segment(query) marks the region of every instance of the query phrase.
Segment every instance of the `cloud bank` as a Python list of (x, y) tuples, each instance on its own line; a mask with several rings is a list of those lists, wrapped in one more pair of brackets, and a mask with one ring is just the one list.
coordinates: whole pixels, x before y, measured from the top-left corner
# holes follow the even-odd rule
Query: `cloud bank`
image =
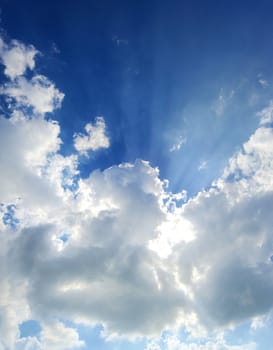
[[(78, 169), (78, 153), (64, 156), (60, 153), (60, 125), (45, 116), (60, 107), (64, 96), (47, 77), (34, 75), (35, 57), (38, 51), (17, 41), (7, 44), (1, 39), (0, 54), (7, 80), (1, 88), (1, 93), (10, 104), (8, 115), (0, 115), (0, 193), (1, 207), (0, 240), (0, 349), (68, 349), (84, 347), (75, 327), (65, 325), (65, 320), (78, 324), (103, 325), (106, 336), (157, 336), (165, 329), (184, 327), (195, 336), (213, 330), (222, 330), (258, 316), (269, 314), (273, 306), (272, 224), (273, 186), (273, 114), (272, 103), (260, 113), (260, 124), (244, 145), (230, 160), (222, 176), (208, 188), (186, 202), (184, 192), (177, 194), (170, 193), (166, 181), (161, 179), (159, 170), (143, 160), (115, 165), (103, 171), (96, 170), (86, 178), (81, 178)], [(81, 154), (110, 146), (104, 118), (97, 118), (95, 122), (86, 125), (84, 134), (75, 134), (74, 148)], [(40, 337), (20, 337), (19, 324), (32, 319), (38, 320), (42, 328)], [(213, 347), (208, 344), (207, 349), (238, 349), (233, 347)], [(32, 70), (32, 76), (28, 78), (24, 75), (26, 69)], [(181, 349), (177, 342), (171, 349)], [(188, 349), (200, 349), (189, 345)]]

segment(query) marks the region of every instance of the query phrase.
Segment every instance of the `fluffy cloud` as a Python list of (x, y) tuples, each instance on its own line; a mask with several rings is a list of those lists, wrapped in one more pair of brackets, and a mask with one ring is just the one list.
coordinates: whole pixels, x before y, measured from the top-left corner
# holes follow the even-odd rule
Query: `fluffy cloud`
[(54, 84), (45, 77), (41, 75), (36, 75), (30, 80), (28, 80), (24, 77), (20, 77), (15, 80), (5, 84), (4, 88), (2, 90), (2, 94), (8, 97), (8, 101), (12, 103), (14, 101), (17, 106), (24, 107), (30, 107), (34, 109), (34, 112), (42, 114), (49, 112), (53, 112), (55, 109), (60, 107), (64, 96), (65, 95), (55, 88)]
[(43, 114), (49, 112), (53, 112), (55, 109), (60, 107), (64, 96), (64, 94), (59, 91), (51, 81), (44, 76), (33, 74), (32, 79), (27, 79), (24, 74), (28, 68), (32, 71), (35, 66), (35, 57), (38, 52), (32, 45), (27, 46), (20, 42), (15, 40), (8, 44), (0, 37), (0, 58), (1, 62), (5, 67), (4, 72), (9, 80), (7, 83), (2, 86), (0, 92), (5, 98), (10, 108), (32, 108), (35, 113)]
[(74, 135), (74, 146), (77, 151), (82, 154), (87, 156), (89, 150), (95, 151), (101, 148), (108, 148), (110, 144), (109, 138), (106, 134), (106, 125), (103, 117), (97, 117), (94, 124), (90, 123), (86, 124), (85, 129), (85, 134), (79, 133)]
[(17, 350), (42, 350), (42, 346), (41, 344), (36, 337), (23, 337), (25, 338), (21, 338), (16, 341), (14, 349)]
[(183, 209), (183, 214), (191, 223), (196, 233), (196, 239), (187, 245), (179, 245), (175, 247), (175, 254), (181, 281), (187, 285), (192, 298), (193, 308), (201, 322), (209, 327), (227, 326), (267, 312), (273, 307), (272, 288), (273, 269), (271, 260), (272, 250), (272, 241), (271, 228), (273, 223), (270, 211), (273, 202), (272, 187), (272, 161), (273, 157), (272, 138), (272, 129), (261, 126), (256, 131), (244, 145), (242, 151), (238, 152), (231, 160), (222, 178), (215, 182), (214, 186), (208, 191), (202, 192), (186, 204)]
[(224, 92), (224, 89), (221, 88), (220, 92), (217, 98), (212, 107), (212, 109), (218, 117), (222, 116), (223, 115), (230, 104), (234, 96), (235, 92), (236, 91), (232, 90), (228, 93)]
[[(173, 194), (168, 192), (167, 182), (160, 179), (159, 169), (142, 160), (113, 166), (103, 171), (96, 170), (84, 179), (79, 176), (77, 155), (63, 156), (60, 152), (60, 124), (44, 118), (44, 113), (51, 112), (60, 105), (63, 95), (44, 77), (36, 76), (29, 80), (24, 76), (17, 77), (10, 74), (11, 80), (1, 90), (12, 103), (9, 117), (0, 117), (0, 162), (2, 170), (0, 176), (1, 216), (0, 245), (0, 341), (9, 349), (64, 349), (83, 346), (76, 329), (66, 326), (60, 321), (69, 320), (75, 323), (103, 324), (106, 334), (116, 334), (129, 337), (158, 335), (163, 329), (184, 326), (193, 334), (205, 330), (219, 330), (270, 312), (273, 306), (272, 223), (271, 209), (273, 202), (272, 188), (273, 153), (272, 104), (260, 113), (261, 124), (238, 153), (232, 157), (223, 174), (211, 187), (186, 202), (185, 193)], [(104, 118), (97, 118), (94, 124), (86, 124), (86, 134), (76, 134), (74, 140), (75, 149), (82, 154), (109, 146)], [(37, 319), (42, 325), (41, 337), (20, 339), (18, 325), (29, 319)], [(199, 349), (195, 344), (183, 345), (170, 338), (168, 348)], [(205, 349), (241, 349), (221, 343), (215, 344), (207, 342)]]
[(0, 40), (0, 58), (2, 63), (5, 67), (4, 73), (8, 77), (12, 79), (16, 78), (16, 77), (24, 74), (27, 68), (33, 70), (35, 66), (35, 61), (34, 59), (38, 52), (31, 44), (27, 46), (17, 40), (13, 40), (10, 44), (5, 43), (1, 37)]
[(80, 348), (84, 346), (84, 342), (79, 339), (79, 335), (75, 329), (69, 327), (65, 327), (61, 322), (56, 322), (49, 325), (44, 325), (43, 330), (41, 336), (41, 341), (44, 349), (59, 350), (66, 350)]
[[(61, 222), (51, 225), (26, 228), (13, 242), (10, 253), (11, 263), (17, 280), (21, 276), (28, 276), (27, 299), (31, 309), (39, 319), (58, 317), (92, 323), (100, 322), (112, 330), (129, 335), (152, 334), (176, 321), (177, 307), (183, 303), (183, 294), (174, 288), (175, 280), (166, 270), (157, 254), (148, 249), (148, 240), (157, 236), (156, 228), (164, 218), (156, 191), (161, 191), (161, 185), (157, 177), (157, 172), (145, 163), (139, 162), (131, 166), (114, 167), (102, 173), (97, 172), (84, 181), (86, 187), (80, 184), (80, 188), (88, 188), (90, 192), (80, 190), (79, 199), (74, 208), (70, 207), (65, 220), (69, 241), (60, 249), (56, 241), (61, 232)], [(98, 203), (95, 213), (92, 210), (92, 203)], [(141, 218), (144, 223), (141, 228), (139, 224)], [(43, 250), (43, 256), (38, 255)]]
[(58, 350), (65, 350), (82, 348), (86, 344), (81, 340), (79, 339), (79, 335), (75, 329), (70, 327), (66, 327), (63, 323), (54, 321), (50, 323), (50, 325), (47, 324), (43, 325), (43, 329), (39, 337), (24, 337), (16, 340), (14, 350), (41, 350), (45, 349)]

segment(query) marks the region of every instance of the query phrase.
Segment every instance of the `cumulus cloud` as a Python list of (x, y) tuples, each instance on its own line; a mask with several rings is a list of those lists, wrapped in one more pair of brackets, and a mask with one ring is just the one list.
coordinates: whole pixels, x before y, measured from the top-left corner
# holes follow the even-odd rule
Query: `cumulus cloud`
[[(166, 270), (157, 254), (148, 248), (148, 241), (157, 235), (156, 228), (164, 217), (158, 197), (162, 186), (157, 177), (157, 172), (145, 163), (139, 162), (129, 167), (127, 166), (113, 167), (103, 172), (93, 173), (87, 180), (81, 180), (79, 198), (74, 208), (70, 207), (64, 222), (70, 237), (67, 243), (60, 251), (54, 242), (57, 234), (61, 235), (61, 227), (58, 222), (54, 225), (25, 228), (13, 243), (11, 255), (15, 272), (19, 276), (29, 275), (27, 288), (28, 304), (39, 319), (52, 316), (94, 323), (100, 322), (113, 331), (129, 335), (152, 334), (174, 322), (177, 315), (177, 307), (183, 304), (183, 295), (173, 287), (175, 280)], [(97, 211), (92, 210), (92, 203), (98, 203)], [(139, 228), (140, 217), (145, 223)], [(41, 261), (39, 251), (45, 252)]]
[(41, 350), (45, 349), (60, 350), (66, 350), (73, 349), (73, 350), (84, 347), (85, 344), (84, 341), (80, 340), (77, 332), (74, 328), (66, 327), (63, 323), (54, 321), (49, 324), (43, 325), (43, 329), (39, 337), (25, 337), (17, 339), (15, 343), (14, 350)]
[(54, 84), (44, 76), (40, 75), (35, 75), (30, 81), (24, 77), (20, 77), (13, 81), (6, 83), (2, 89), (1, 93), (7, 97), (9, 103), (15, 102), (16, 105), (21, 107), (29, 107), (33, 108), (34, 112), (42, 114), (55, 111), (54, 110), (60, 107), (64, 96), (58, 89), (56, 89)]
[(103, 117), (97, 117), (94, 124), (90, 123), (86, 124), (85, 129), (85, 134), (79, 133), (74, 134), (74, 146), (77, 151), (83, 155), (88, 156), (88, 150), (95, 151), (101, 148), (107, 148), (111, 145), (108, 137), (106, 134), (106, 126), (105, 121)]
[(84, 347), (85, 343), (79, 339), (79, 336), (76, 330), (70, 327), (66, 327), (63, 323), (59, 322), (51, 322), (50, 325), (44, 325), (43, 330), (41, 334), (41, 341), (44, 349), (61, 350), (66, 350), (79, 348)]
[(55, 109), (60, 107), (64, 96), (49, 79), (42, 75), (37, 75), (32, 72), (32, 78), (26, 78), (24, 75), (27, 69), (33, 70), (35, 66), (35, 57), (38, 52), (33, 46), (24, 44), (18, 41), (14, 40), (9, 44), (7, 43), (0, 37), (0, 58), (1, 62), (5, 67), (4, 72), (8, 79), (8, 80), (5, 84), (1, 86), (0, 93), (5, 97), (9, 110), (9, 115), (12, 110), (22, 108), (20, 109), (32, 108), (34, 113), (43, 114), (54, 111)]
[(193, 301), (193, 309), (199, 320), (209, 328), (225, 327), (253, 317), (264, 314), (272, 308), (273, 304), (272, 292), (273, 284), (271, 283), (273, 271), (270, 257), (272, 253), (272, 240), (271, 231), (272, 221), (270, 211), (273, 199), (272, 192), (272, 141), (272, 128), (259, 127), (256, 131), (244, 145), (242, 150), (233, 157), (222, 178), (215, 182), (214, 186), (208, 191), (202, 192), (185, 205), (183, 214), (192, 224), (196, 233), (196, 239), (187, 245), (178, 245), (175, 249), (176, 261), (179, 267), (180, 280), (187, 285)]
[[(66, 326), (64, 320), (92, 325), (102, 324), (106, 334), (116, 334), (129, 337), (158, 335), (165, 329), (184, 327), (195, 336), (206, 330), (220, 330), (269, 313), (273, 306), (272, 226), (273, 222), (271, 210), (273, 202), (272, 185), (273, 152), (272, 105), (260, 112), (260, 125), (238, 152), (230, 159), (222, 176), (214, 182), (210, 188), (187, 201), (184, 191), (178, 194), (168, 193), (167, 182), (160, 178), (159, 169), (142, 160), (115, 165), (103, 171), (95, 170), (87, 178), (81, 178), (77, 166), (79, 161), (77, 154), (63, 156), (60, 152), (60, 124), (44, 118), (44, 113), (53, 111), (60, 103), (63, 95), (44, 77), (27, 78), (20, 76), (2, 86), (7, 98), (14, 99), (9, 117), (0, 116), (0, 162), (2, 170), (0, 174), (1, 225), (0, 268), (0, 347), (11, 349), (66, 349), (84, 346), (75, 328)], [(86, 134), (76, 134), (74, 140), (75, 149), (82, 154), (109, 146), (104, 118), (100, 117), (85, 127)], [(37, 320), (42, 326), (40, 338), (20, 338), (18, 324), (31, 319)], [(198, 349), (196, 344), (182, 345), (173, 338), (166, 343), (169, 348)], [(241, 349), (223, 343), (207, 343), (207, 349)], [(249, 344), (249, 349), (255, 349), (255, 345)]]
[(42, 350), (42, 346), (39, 340), (35, 337), (23, 337), (25, 338), (21, 338), (16, 341), (14, 349), (17, 350)]
[(270, 125), (273, 121), (273, 101), (270, 101), (269, 105), (266, 107), (261, 111), (256, 114), (260, 117), (260, 125)]
[(4, 73), (8, 78), (14, 79), (18, 76), (20, 76), (24, 74), (27, 68), (33, 70), (35, 66), (35, 61), (34, 59), (38, 52), (32, 45), (25, 45), (17, 40), (13, 40), (10, 44), (5, 43), (0, 36), (0, 56), (1, 62), (5, 67)]

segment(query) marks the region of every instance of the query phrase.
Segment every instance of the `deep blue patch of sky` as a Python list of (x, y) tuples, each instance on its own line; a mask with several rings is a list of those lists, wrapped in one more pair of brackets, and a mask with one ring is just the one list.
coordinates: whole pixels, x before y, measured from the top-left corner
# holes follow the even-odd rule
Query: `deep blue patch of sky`
[[(267, 103), (273, 87), (265, 89), (258, 83), (258, 76), (269, 81), (272, 77), (273, 31), (273, 1), (154, 1), (137, 0), (133, 1), (62, 1), (58, 0), (41, 2), (33, 0), (20, 1), (12, 0), (0, 0), (2, 24), (9, 36), (34, 45), (43, 54), (38, 58), (37, 71), (49, 77), (66, 96), (61, 109), (53, 116), (61, 123), (63, 144), (62, 152), (67, 155), (73, 151), (73, 133), (81, 131), (86, 123), (101, 115), (105, 118), (111, 140), (111, 147), (82, 160), (81, 169), (82, 175), (86, 176), (95, 168), (104, 168), (125, 161), (133, 161), (137, 158), (149, 160), (153, 166), (159, 166), (162, 178), (169, 178), (172, 190), (188, 189), (190, 196), (210, 184), (213, 179), (220, 175), (228, 158), (256, 127), (258, 122), (255, 113)], [(213, 110), (220, 94), (224, 95), (225, 103), (218, 115)], [(181, 136), (187, 140), (180, 150), (169, 152), (171, 148)], [(198, 172), (198, 168), (203, 160), (207, 166)]]

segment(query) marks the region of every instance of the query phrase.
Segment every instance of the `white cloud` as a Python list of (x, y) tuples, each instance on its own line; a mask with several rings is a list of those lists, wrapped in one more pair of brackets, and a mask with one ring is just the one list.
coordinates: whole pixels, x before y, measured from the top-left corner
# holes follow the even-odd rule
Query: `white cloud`
[[(162, 267), (160, 258), (148, 248), (148, 241), (157, 235), (156, 228), (165, 217), (160, 208), (159, 197), (162, 186), (157, 176), (157, 172), (145, 163), (139, 162), (132, 166), (113, 167), (103, 172), (93, 173), (89, 179), (81, 181), (76, 207), (70, 205), (63, 223), (57, 223), (51, 227), (38, 226), (24, 230), (13, 243), (12, 265), (20, 276), (28, 275), (28, 303), (35, 315), (42, 319), (52, 315), (66, 319), (103, 323), (108, 328), (121, 334), (136, 335), (157, 332), (168, 324), (174, 322), (178, 307), (183, 301), (183, 295), (171, 287), (175, 282), (172, 276)], [(60, 255), (53, 238), (65, 222), (67, 226), (66, 231), (70, 233), (70, 239)], [(100, 207), (99, 212), (92, 212), (97, 202)], [(39, 259), (39, 251), (44, 251), (43, 260)], [(139, 226), (140, 219), (145, 224)], [(160, 282), (160, 290), (158, 286), (158, 278)]]
[(5, 67), (4, 74), (11, 79), (15, 79), (16, 77), (24, 74), (27, 68), (33, 70), (35, 66), (35, 61), (34, 59), (38, 52), (31, 44), (27, 46), (20, 42), (16, 40), (14, 40), (9, 44), (4, 43), (3, 39), (0, 37), (0, 58), (2, 63)]
[(15, 109), (21, 109), (32, 108), (34, 113), (43, 114), (54, 111), (55, 109), (60, 107), (64, 96), (49, 79), (42, 75), (37, 75), (33, 74), (31, 79), (26, 78), (24, 75), (27, 69), (33, 70), (35, 66), (35, 61), (34, 59), (38, 52), (32, 45), (27, 46), (14, 39), (10, 44), (5, 43), (0, 36), (0, 57), (1, 61), (5, 67), (4, 72), (9, 79), (0, 89), (0, 93), (5, 97), (9, 107), (8, 113), (10, 113)]
[[(21, 203), (23, 207), (27, 205), (32, 210), (37, 211), (46, 206), (52, 206), (53, 209), (57, 200), (57, 195), (55, 188), (57, 180), (52, 185), (44, 175), (50, 155), (58, 151), (61, 143), (59, 136), (60, 129), (57, 123), (39, 118), (35, 118), (27, 119), (19, 113), (15, 113), (9, 120), (0, 116), (0, 162), (2, 170), (0, 174), (1, 192), (1, 200), (6, 203)], [(58, 170), (51, 167), (53, 172)]]
[[(69, 320), (76, 323), (102, 324), (107, 332), (129, 337), (160, 334), (163, 329), (185, 326), (192, 335), (206, 329), (223, 329), (268, 313), (273, 308), (272, 231), (273, 220), (271, 210), (273, 203), (272, 187), (273, 153), (272, 105), (262, 111), (260, 125), (238, 153), (232, 157), (222, 177), (215, 181), (211, 188), (186, 201), (185, 193), (177, 194), (168, 193), (165, 182), (160, 179), (159, 170), (143, 160), (113, 166), (103, 171), (94, 171), (86, 179), (79, 178), (77, 154), (65, 157), (60, 152), (60, 124), (44, 119), (43, 114), (54, 110), (61, 102), (63, 95), (44, 77), (35, 77), (29, 80), (22, 75), (3, 87), (7, 98), (17, 100), (12, 106), (10, 118), (0, 117), (0, 179), (1, 217), (5, 216), (9, 204), (15, 204), (13, 215), (21, 220), (16, 231), (5, 220), (1, 222), (0, 239), (0, 332), (3, 344), (10, 349), (42, 347), (60, 350), (83, 345), (76, 330), (63, 324), (59, 320)], [(104, 118), (100, 117), (85, 127), (86, 134), (76, 134), (74, 140), (75, 149), (82, 154), (109, 146)], [(41, 339), (30, 338), (19, 340), (18, 324), (29, 319), (36, 319), (42, 324)], [(200, 349), (194, 344), (182, 344), (174, 338), (166, 345), (173, 349)], [(242, 349), (239, 347), (206, 341), (204, 349)], [(160, 244), (152, 250), (151, 243), (161, 239), (168, 247), (168, 253), (162, 254)], [(255, 349), (255, 344), (250, 344), (248, 349)], [(182, 198), (185, 203), (177, 204)], [(62, 240), (64, 234), (68, 241)]]
[(156, 341), (152, 340), (151, 342), (150, 340), (144, 350), (161, 350), (161, 347), (160, 346)]
[(257, 113), (257, 114), (260, 118), (260, 125), (265, 125), (269, 124), (273, 122), (273, 101), (270, 101), (269, 105), (260, 112)]
[(192, 223), (197, 238), (186, 246), (181, 244), (175, 248), (180, 279), (191, 291), (193, 298), (193, 310), (201, 322), (209, 328), (225, 327), (269, 312), (273, 305), (271, 277), (273, 273), (270, 258), (272, 254), (272, 241), (271, 230), (272, 222), (270, 210), (273, 201), (272, 190), (272, 166), (273, 166), (272, 128), (259, 127), (245, 144), (242, 150), (232, 157), (222, 179), (214, 183), (215, 187), (207, 191), (203, 192), (184, 205), (183, 216)]
[(71, 349), (75, 350), (77, 348), (81, 348), (85, 345), (84, 341), (79, 339), (79, 335), (75, 329), (70, 327), (65, 327), (65, 325), (60, 322), (50, 322), (50, 325), (44, 325), (41, 335), (41, 342), (44, 349), (57, 350), (67, 350)]
[[(211, 329), (232, 325), (270, 311), (273, 306), (270, 257), (272, 243), (271, 232), (272, 222), (269, 208), (271, 207), (270, 176), (266, 176), (271, 168), (272, 147), (268, 147), (272, 139), (270, 128), (260, 127), (244, 146), (244, 150), (233, 157), (224, 175), (209, 191), (203, 192), (179, 208), (174, 208), (172, 212), (166, 211), (162, 201), (167, 195), (163, 182), (159, 180), (159, 173), (146, 162), (139, 161), (134, 164), (125, 164), (92, 173), (88, 179), (80, 179), (76, 199), (67, 199), (54, 214), (50, 212), (52, 226), (27, 227), (12, 242), (12, 253), (9, 258), (15, 273), (28, 280), (26, 295), (27, 304), (39, 320), (52, 316), (81, 322), (102, 323), (107, 329), (129, 336), (159, 333), (165, 327), (183, 324), (192, 331), (200, 324)], [(173, 245), (168, 258), (162, 259), (149, 249), (149, 242), (160, 235), (176, 234), (176, 229), (178, 233), (189, 230), (195, 234), (189, 239), (181, 239)], [(69, 232), (70, 239), (60, 252), (56, 244), (56, 232)], [(189, 322), (192, 312), (197, 316)], [(246, 194), (244, 190), (246, 182), (249, 187)], [(42, 260), (39, 255), (40, 251), (44, 252)]]
[(103, 117), (97, 117), (94, 123), (95, 124), (89, 123), (85, 125), (85, 134), (80, 133), (74, 134), (74, 146), (77, 151), (83, 155), (87, 156), (89, 150), (95, 151), (101, 148), (107, 148), (111, 145), (108, 137), (106, 134), (106, 125)]
[(44, 349), (42, 346), (41, 342), (35, 337), (25, 337), (17, 340), (16, 341), (15, 345), (14, 350), (40, 350)]
[(214, 336), (207, 339), (185, 339), (181, 340), (181, 337), (175, 334), (168, 334), (163, 336), (158, 340), (151, 340), (146, 346), (145, 350), (246, 350), (244, 349), (251, 350), (256, 350), (257, 346), (255, 342), (243, 343), (239, 345), (232, 345), (227, 342), (222, 335)]
[(86, 345), (84, 341), (80, 340), (79, 335), (75, 329), (70, 327), (66, 327), (63, 323), (52, 320), (51, 319), (50, 324), (44, 324), (42, 331), (38, 338), (36, 337), (25, 337), (17, 339), (14, 346), (13, 350), (41, 350), (45, 349), (56, 350), (65, 350), (82, 348)]
[(10, 102), (16, 101), (17, 106), (22, 107), (32, 107), (34, 110), (34, 112), (42, 114), (49, 112), (53, 112), (56, 108), (60, 108), (62, 101), (65, 95), (59, 91), (52, 82), (45, 77), (41, 75), (36, 75), (30, 81), (24, 77), (20, 77), (13, 81), (5, 84), (3, 89), (2, 89), (1, 93), (9, 98)]
[[(232, 196), (237, 195), (237, 201), (242, 196), (254, 197), (252, 196), (258, 193), (270, 193), (272, 186), (272, 181), (271, 170), (273, 166), (273, 128), (261, 126), (255, 132), (243, 146), (243, 149), (230, 159), (229, 164), (224, 173), (223, 179), (218, 182), (220, 187), (222, 187), (228, 191), (233, 191)], [(230, 183), (230, 179), (235, 180)]]
[(177, 336), (170, 336), (165, 340), (166, 350), (246, 350), (244, 349), (251, 350), (255, 350), (257, 349), (257, 345), (253, 342), (249, 343), (244, 343), (240, 345), (231, 345), (229, 344), (223, 339), (204, 340), (200, 342), (184, 342), (180, 340)]

